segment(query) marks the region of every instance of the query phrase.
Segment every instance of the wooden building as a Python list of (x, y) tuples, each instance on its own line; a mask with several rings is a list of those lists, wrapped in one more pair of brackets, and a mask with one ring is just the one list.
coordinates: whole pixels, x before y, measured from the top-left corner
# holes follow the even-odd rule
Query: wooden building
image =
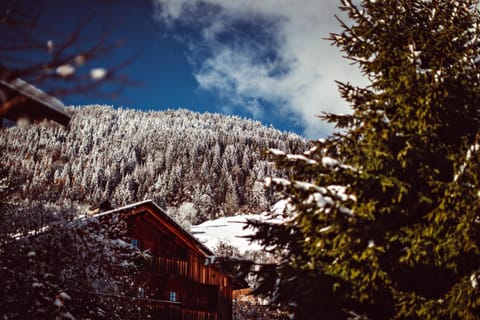
[(6, 80), (0, 77), (0, 128), (4, 119), (16, 122), (20, 120), (25, 120), (29, 122), (36, 122), (46, 120), (51, 120), (66, 126), (72, 117), (66, 111), (62, 102), (54, 97), (49, 95), (32, 85), (20, 79)]
[(218, 265), (214, 263), (214, 253), (201, 243), (171, 218), (157, 205), (152, 200), (148, 200), (98, 214), (97, 217), (119, 214), (126, 220), (128, 229), (127, 236), (131, 244), (137, 247), (148, 256), (147, 263), (135, 279), (135, 283), (137, 294), (136, 300), (154, 311), (154, 316), (160, 319), (211, 320), (232, 320), (232, 276), (219, 269)]

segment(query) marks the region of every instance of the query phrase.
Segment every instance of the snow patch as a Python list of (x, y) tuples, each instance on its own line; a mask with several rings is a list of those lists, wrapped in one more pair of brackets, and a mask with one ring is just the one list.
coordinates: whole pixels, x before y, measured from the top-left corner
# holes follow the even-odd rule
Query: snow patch
[(375, 246), (375, 242), (373, 240), (369, 240), (368, 244), (368, 248), (373, 248)]
[(59, 294), (60, 298), (61, 298), (65, 300), (71, 300), (71, 299), (70, 295), (66, 294), (68, 293), (62, 292)]
[[(251, 242), (247, 237), (254, 235), (256, 231), (253, 227), (246, 228), (248, 220), (280, 224), (285, 221), (279, 217), (274, 217), (269, 213), (265, 212), (260, 214), (245, 214), (228, 217), (223, 217), (213, 220), (206, 221), (198, 225), (191, 226), (191, 232), (194, 237), (206, 246), (213, 251), (222, 243), (230, 245), (238, 249), (241, 255), (248, 251), (260, 251), (264, 248), (257, 242)], [(284, 212), (288, 207), (288, 200), (281, 200), (274, 205), (272, 209), (273, 213), (278, 215)]]
[(65, 65), (61, 65), (56, 68), (56, 73), (62, 77), (67, 77), (71, 76), (75, 72), (75, 68), (72, 66), (68, 64), (63, 64)]
[(278, 149), (276, 149), (272, 148), (271, 150), (270, 148), (268, 152), (274, 155), (278, 156), (282, 156), (286, 155), (286, 153)]
[(317, 164), (318, 162), (314, 160), (310, 159), (303, 155), (297, 155), (289, 154), (288, 156), (287, 154), (287, 159), (292, 160), (297, 160), (306, 162), (308, 164)]
[(206, 246), (213, 251), (223, 242), (236, 248), (243, 254), (247, 251), (259, 251), (263, 248), (257, 243), (253, 242), (251, 243), (246, 237), (253, 235), (256, 232), (251, 228), (245, 228), (248, 219), (255, 220), (265, 220), (265, 215), (238, 215), (240, 216), (224, 217), (207, 221), (201, 224), (192, 226), (191, 231), (194, 237)]
[(272, 213), (279, 215), (283, 213), (287, 210), (289, 209), (289, 205), (290, 203), (289, 199), (284, 199), (277, 202), (273, 205), (271, 209)]
[(306, 201), (307, 204), (310, 204), (315, 203), (318, 208), (323, 208), (327, 206), (333, 206), (334, 204), (334, 202), (332, 198), (328, 196), (324, 196), (323, 194), (317, 192), (310, 195)]
[(320, 187), (319, 187), (316, 185), (311, 183), (300, 181), (296, 181), (295, 180), (294, 185), (297, 189), (300, 189), (306, 191), (311, 190), (311, 189), (320, 191)]
[(47, 44), (46, 42), (47, 46), (48, 52), (50, 54), (53, 52), (54, 44), (53, 40), (47, 40)]
[(331, 224), (330, 226), (324, 227), (319, 230), (319, 233), (323, 233), (328, 231), (332, 228)]
[(283, 178), (271, 178), (271, 180), (274, 184), (278, 184), (284, 186), (284, 187), (292, 185), (290, 184), (292, 183), (288, 180)]
[(90, 71), (90, 76), (92, 80), (97, 81), (104, 79), (106, 77), (107, 73), (106, 69), (102, 68), (95, 68)]
[(478, 281), (476, 273), (473, 273), (470, 277), (471, 284), (474, 289), (478, 287)]
[(340, 165), (340, 162), (337, 160), (333, 158), (326, 156), (322, 158), (322, 165), (329, 168), (336, 167)]
[(341, 206), (343, 207), (339, 207), (339, 211), (343, 214), (347, 215), (348, 216), (353, 216), (353, 211), (351, 209)]

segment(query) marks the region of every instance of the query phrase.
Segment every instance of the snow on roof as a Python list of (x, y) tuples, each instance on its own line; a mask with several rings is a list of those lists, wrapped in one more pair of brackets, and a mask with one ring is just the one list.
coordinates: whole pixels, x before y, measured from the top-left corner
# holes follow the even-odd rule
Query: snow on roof
[(157, 205), (156, 205), (154, 201), (150, 200), (146, 200), (142, 201), (134, 203), (118, 208), (102, 212), (94, 215), (94, 217), (98, 218), (103, 216), (108, 215), (115, 212), (122, 211), (130, 209), (133, 209), (144, 204), (151, 203), (155, 205), (157, 207), (162, 211), (164, 210)]
[[(265, 212), (260, 214), (245, 214), (228, 217), (222, 217), (214, 220), (210, 220), (198, 225), (191, 226), (191, 230), (194, 236), (201, 242), (213, 251), (222, 243), (233, 246), (239, 250), (240, 254), (243, 254), (248, 251), (260, 251), (264, 248), (257, 242), (252, 242), (247, 238), (257, 232), (252, 227), (246, 228), (248, 220), (265, 221), (271, 223), (282, 223), (284, 219), (278, 218), (272, 218), (270, 213)], [(276, 214), (281, 214), (287, 203), (286, 201), (280, 201), (272, 207), (272, 212)]]
[(196, 238), (206, 246), (212, 250), (215, 250), (222, 242), (237, 248), (242, 255), (247, 251), (260, 251), (261, 249), (260, 245), (255, 242), (250, 242), (246, 237), (254, 234), (254, 230), (250, 228), (246, 229), (245, 227), (248, 219), (261, 219), (261, 215), (238, 215), (240, 216), (224, 217), (213, 220), (210, 220), (198, 225), (192, 226), (191, 231)]
[(58, 99), (48, 94), (36, 87), (28, 83), (23, 80), (18, 78), (11, 80), (5, 80), (0, 78), (0, 84), (6, 88), (14, 92), (17, 92), (45, 108), (51, 112), (58, 115), (56, 118), (56, 121), (62, 124), (66, 125), (71, 117), (69, 113), (65, 111), (65, 107), (63, 103)]

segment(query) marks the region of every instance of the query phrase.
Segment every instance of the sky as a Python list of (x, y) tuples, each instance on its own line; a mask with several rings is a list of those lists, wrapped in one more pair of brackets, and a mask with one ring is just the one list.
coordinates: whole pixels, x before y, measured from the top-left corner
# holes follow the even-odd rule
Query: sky
[(128, 78), (140, 84), (124, 86), (120, 99), (85, 96), (67, 96), (63, 103), (76, 105), (96, 103), (110, 104), (115, 106), (145, 110), (159, 110), (185, 108), (200, 112), (214, 112), (254, 119), (281, 130), (292, 131), (312, 139), (324, 137), (332, 132), (332, 128), (315, 117), (323, 112), (349, 113), (349, 107), (339, 96), (335, 80), (360, 84), (365, 83), (356, 67), (342, 57), (342, 53), (323, 38), (340, 30), (334, 15), (340, 14), (337, 0), (327, 0), (127, 0), (121, 1), (105, 0), (100, 2), (91, 0), (75, 1), (45, 0), (44, 22), (56, 28), (60, 25), (66, 30), (77, 20), (89, 13), (96, 12), (96, 20), (89, 27), (94, 34), (105, 25), (112, 24), (115, 28), (110, 38), (126, 40), (126, 44), (105, 58), (97, 61), (99, 68), (133, 57), (132, 61), (122, 71)]

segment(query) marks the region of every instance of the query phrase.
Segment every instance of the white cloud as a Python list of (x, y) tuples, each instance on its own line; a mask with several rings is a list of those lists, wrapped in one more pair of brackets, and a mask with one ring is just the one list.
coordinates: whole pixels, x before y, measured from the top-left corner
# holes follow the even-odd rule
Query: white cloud
[(334, 16), (339, 13), (336, 1), (328, 0), (242, 0), (155, 0), (157, 18), (168, 25), (178, 22), (194, 26), (201, 34), (201, 43), (194, 43), (192, 47), (192, 60), (195, 65), (195, 77), (201, 88), (214, 91), (231, 103), (230, 108), (243, 106), (255, 117), (268, 120), (269, 115), (262, 110), (261, 101), (267, 101), (277, 106), (279, 115), (295, 115), (297, 119), (305, 128), (305, 135), (312, 138), (323, 136), (331, 132), (331, 128), (314, 116), (325, 112), (345, 113), (349, 112), (349, 107), (339, 96), (334, 80), (349, 81), (358, 84), (364, 83), (356, 68), (349, 65), (337, 48), (331, 46), (329, 42), (323, 39), (331, 32), (340, 30)]

